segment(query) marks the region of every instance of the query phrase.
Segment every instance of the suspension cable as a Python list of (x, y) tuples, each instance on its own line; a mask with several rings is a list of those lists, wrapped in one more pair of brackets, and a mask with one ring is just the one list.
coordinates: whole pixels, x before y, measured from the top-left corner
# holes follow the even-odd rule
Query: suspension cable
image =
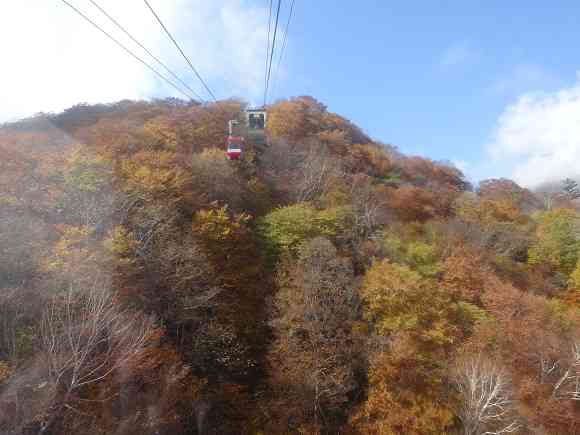
[(268, 92), (271, 73), (272, 64), (275, 50), (275, 46), (276, 42), (278, 25), (279, 21), (279, 17), (281, 5), (281, 0), (278, 0), (277, 10), (274, 29), (274, 32), (272, 40), (272, 48), (270, 53), (270, 57), (268, 69), (266, 85), (265, 92), (265, 103), (266, 105)]
[(194, 100), (196, 99), (184, 91), (164, 76), (153, 67), (146, 62), (135, 54), (128, 48), (106, 31), (92, 20), (86, 15), (66, 0), (60, 0), (72, 9), (83, 18), (104, 34), (115, 43), (131, 56), (145, 66), (163, 80), (189, 99)]
[(132, 35), (114, 18), (108, 13), (94, 0), (89, 0), (93, 5), (122, 31), (126, 35), (160, 65), (176, 80), (183, 86), (187, 89), (201, 101), (204, 99), (186, 83), (182, 80), (164, 63), (149, 50), (139, 41)]
[(264, 100), (263, 105), (265, 108), (267, 96), (266, 92), (268, 76), (268, 61), (270, 54), (270, 40), (271, 30), (272, 12), (273, 0), (269, 0), (269, 11), (268, 26), (267, 43), (267, 47), (265, 60), (264, 83)]
[(274, 91), (274, 95), (276, 94), (278, 86), (277, 87), (278, 82), (278, 78), (279, 72), (283, 59), (285, 51), (289, 29), (294, 12), (295, 0), (292, 0), (289, 14), (284, 34), (283, 41), (280, 54), (274, 76), (274, 86), (273, 84)]
[(155, 11), (151, 6), (147, 0), (144, 0), (145, 3), (165, 32), (174, 44), (186, 61), (197, 77), (211, 96), (216, 103), (217, 100), (214, 94), (208, 86), (192, 63), (189, 59), (185, 54), (177, 42), (162, 21)]

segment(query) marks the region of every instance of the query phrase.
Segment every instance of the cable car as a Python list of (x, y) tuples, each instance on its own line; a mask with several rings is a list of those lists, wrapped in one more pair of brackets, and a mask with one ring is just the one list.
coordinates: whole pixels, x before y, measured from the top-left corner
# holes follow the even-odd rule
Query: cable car
[(243, 148), (244, 138), (240, 136), (228, 136), (227, 143), (227, 155), (230, 160), (238, 160), (242, 153)]
[(235, 160), (239, 159), (242, 153), (244, 142), (244, 138), (239, 132), (235, 131), (235, 127), (239, 125), (239, 122), (235, 120), (229, 120), (229, 134), (227, 140), (227, 155), (230, 160)]
[(241, 157), (246, 140), (246, 137), (253, 145), (266, 145), (266, 136), (265, 132), (267, 115), (265, 109), (247, 109), (245, 112), (245, 118), (241, 129), (239, 120), (230, 120), (228, 124), (229, 130), (229, 134), (227, 140), (227, 155), (229, 160), (236, 160)]
[(249, 140), (257, 145), (266, 145), (266, 136), (265, 129), (267, 125), (267, 113), (265, 108), (258, 108), (254, 109), (245, 109), (248, 141)]

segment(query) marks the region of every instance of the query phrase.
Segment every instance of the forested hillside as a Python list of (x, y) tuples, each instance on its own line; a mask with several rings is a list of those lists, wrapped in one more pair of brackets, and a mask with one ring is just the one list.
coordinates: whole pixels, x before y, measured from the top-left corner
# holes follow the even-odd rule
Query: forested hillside
[(361, 129), (310, 97), (297, 97), (268, 107), (268, 146), (248, 143), (240, 161), (227, 160), (224, 148), (228, 120), (240, 118), (245, 104), (235, 100), (203, 105), (172, 100), (75, 106), (59, 114), (43, 114), (0, 128), (0, 434), (156, 434), (580, 434), (580, 208), (578, 187), (569, 179), (558, 192), (538, 195), (506, 179), (487, 180), (473, 187), (455, 166), (399, 153), (395, 147), (373, 141)]

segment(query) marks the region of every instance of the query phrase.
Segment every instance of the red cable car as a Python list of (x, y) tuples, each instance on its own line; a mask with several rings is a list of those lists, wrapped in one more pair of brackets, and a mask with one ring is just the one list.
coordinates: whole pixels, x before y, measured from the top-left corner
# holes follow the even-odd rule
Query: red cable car
[(239, 159), (242, 153), (243, 148), (244, 138), (240, 136), (233, 136), (229, 135), (227, 139), (227, 155), (230, 160), (235, 160)]
[(244, 140), (243, 136), (234, 133), (234, 126), (238, 126), (239, 122), (235, 120), (230, 120), (228, 124), (229, 126), (229, 135), (227, 139), (227, 155), (230, 160), (235, 160), (239, 159), (242, 153), (243, 148)]

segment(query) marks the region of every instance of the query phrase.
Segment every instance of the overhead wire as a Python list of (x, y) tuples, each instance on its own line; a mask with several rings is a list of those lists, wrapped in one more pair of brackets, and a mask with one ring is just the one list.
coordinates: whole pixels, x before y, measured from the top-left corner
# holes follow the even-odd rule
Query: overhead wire
[[(203, 101), (202, 97), (180, 78), (163, 62), (148, 49), (123, 26), (107, 12), (94, 0), (89, 1), (127, 36), (161, 66), (177, 81), (195, 97), (186, 92), (137, 55), (85, 14), (66, 0), (60, 0), (119, 46), (128, 54), (142, 64), (160, 78), (189, 99), (198, 99)], [(272, 67), (277, 39), (281, 5), (282, 0), (278, 0), (273, 35), (271, 39), (272, 31), (273, 0), (269, 1), (268, 35), (267, 42), (264, 99), (264, 106), (266, 105), (272, 76)], [(199, 73), (148, 1), (143, 0), (167, 35), (171, 40), (214, 101), (218, 101), (216, 97)], [(274, 76), (276, 81), (285, 52), (289, 30), (295, 7), (295, 0), (292, 0), (278, 61)]]
[(276, 42), (277, 34), (281, 4), (281, 0), (278, 0), (277, 11), (276, 16), (273, 36), (272, 41), (272, 48), (270, 53), (270, 57), (268, 69), (266, 85), (265, 91), (266, 99), (265, 103), (266, 105), (269, 86), (270, 81), (272, 64), (275, 50), (275, 46)]
[(104, 34), (115, 43), (131, 56), (145, 66), (160, 78), (166, 82), (178, 91), (189, 99), (194, 100), (195, 98), (186, 92), (171, 81), (149, 64), (145, 61), (135, 54), (128, 48), (86, 15), (66, 0), (60, 0), (72, 9), (83, 18)]
[(278, 81), (278, 77), (280, 69), (283, 59), (287, 43), (287, 39), (290, 26), (294, 11), (295, 4), (295, 0), (292, 0), (284, 34), (283, 41), (280, 54), (274, 76), (274, 96), (276, 93)]
[(138, 40), (123, 26), (114, 18), (107, 12), (94, 0), (89, 0), (93, 5), (112, 22), (126, 35), (160, 65), (176, 80), (183, 86), (187, 89), (200, 100), (203, 101), (202, 97), (186, 83), (180, 78), (163, 62), (148, 49)]
[(165, 32), (179, 51), (195, 74), (209, 94), (210, 94), (213, 100), (217, 102), (217, 100), (214, 94), (208, 86), (190, 60), (183, 51), (180, 46), (164, 24), (158, 15), (152, 7), (147, 0), (144, 0), (145, 3)]
[(264, 100), (263, 104), (265, 107), (266, 103), (267, 94), (266, 94), (268, 74), (268, 62), (270, 55), (270, 40), (271, 30), (272, 12), (273, 0), (269, 0), (269, 11), (268, 26), (267, 43), (267, 47), (265, 60), (264, 81)]

